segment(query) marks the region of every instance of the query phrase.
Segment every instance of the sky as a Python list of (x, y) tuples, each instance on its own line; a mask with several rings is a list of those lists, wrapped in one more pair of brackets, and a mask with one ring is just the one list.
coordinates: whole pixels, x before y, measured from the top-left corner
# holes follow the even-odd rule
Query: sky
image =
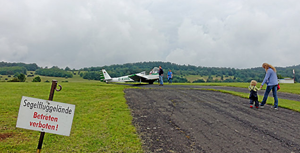
[(50, 67), (54, 66), (76, 68), (92, 67), (116, 64), (155, 61), (159, 61), (208, 67), (252, 68), (261, 66), (263, 62), (282, 67), (300, 64), (300, 0), (182, 0), (62, 0), (0, 0), (0, 61), (12, 62), (36, 63), (40, 67)]

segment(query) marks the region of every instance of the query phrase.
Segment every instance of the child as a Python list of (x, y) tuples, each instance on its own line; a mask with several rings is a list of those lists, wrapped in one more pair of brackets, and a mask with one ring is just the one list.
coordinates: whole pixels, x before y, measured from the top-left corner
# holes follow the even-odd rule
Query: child
[(256, 87), (257, 81), (253, 80), (252, 80), (249, 87), (248, 88), (250, 92), (249, 98), (250, 100), (250, 108), (253, 108), (253, 100), (255, 103), (255, 107), (258, 108), (259, 106), (258, 98), (257, 93), (257, 91), (261, 89), (262, 88), (258, 88)]

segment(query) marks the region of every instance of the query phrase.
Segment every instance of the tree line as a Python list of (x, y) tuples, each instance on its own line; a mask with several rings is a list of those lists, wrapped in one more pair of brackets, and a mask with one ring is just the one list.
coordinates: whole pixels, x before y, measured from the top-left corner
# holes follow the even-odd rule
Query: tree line
[(0, 68), (5, 67), (23, 67), (28, 71), (34, 71), (38, 69), (39, 68), (37, 64), (35, 63), (30, 64), (20, 63), (11, 63), (3, 62), (4, 61), (0, 62)]
[(27, 73), (27, 69), (24, 67), (17, 66), (14, 66), (10, 67), (0, 67), (0, 74), (3, 75), (14, 75), (16, 73), (21, 73), (25, 74)]
[(68, 71), (66, 71), (55, 66), (51, 68), (41, 68), (36, 70), (35, 73), (36, 74), (46, 76), (59, 77), (72, 78), (73, 76), (74, 75), (70, 72)]
[[(260, 82), (263, 80), (265, 74), (265, 70), (261, 67), (242, 69), (219, 67), (207, 67), (188, 65), (181, 65), (173, 63), (167, 62), (162, 62), (156, 61), (154, 62), (140, 62), (134, 63), (118, 64), (107, 66), (92, 67), (79, 69), (79, 73), (81, 77), (85, 79), (96, 80), (100, 80), (102, 74), (101, 70), (104, 69), (109, 73), (111, 77), (116, 77), (128, 75), (138, 73), (144, 71), (147, 73), (154, 67), (162, 66), (166, 74), (170, 68), (174, 75), (173, 82), (187, 82), (186, 76), (191, 75), (208, 76), (207, 80), (200, 79), (193, 82), (249, 82), (254, 79)], [(71, 73), (71, 70), (68, 66), (64, 69), (54, 66), (51, 68), (43, 68), (39, 67), (35, 64), (13, 63), (0, 62), (0, 75), (13, 75), (17, 73), (22, 74), (26, 74), (27, 71), (36, 71), (36, 74), (40, 75), (47, 76), (63, 77), (72, 78), (75, 70), (74, 68)], [(300, 83), (300, 64), (295, 66), (283, 67), (276, 67), (277, 71), (278, 78), (294, 78), (293, 71), (295, 69), (295, 81)], [(214, 77), (219, 77), (219, 80), (214, 79)]]

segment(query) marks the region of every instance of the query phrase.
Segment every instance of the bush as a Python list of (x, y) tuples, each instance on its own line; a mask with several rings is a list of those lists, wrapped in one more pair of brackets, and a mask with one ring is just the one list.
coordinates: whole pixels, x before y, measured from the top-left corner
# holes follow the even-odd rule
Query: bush
[(202, 79), (198, 79), (192, 82), (193, 83), (202, 83), (206, 82)]
[(173, 78), (172, 82), (177, 83), (184, 83), (189, 81), (184, 77), (181, 77), (173, 76)]
[(25, 82), (26, 80), (26, 76), (22, 73), (17, 76), (19, 77), (17, 77), (20, 82)]
[(21, 81), (17, 78), (12, 78), (14, 79), (7, 81), (10, 82), (19, 82)]
[(38, 76), (34, 78), (32, 82), (41, 82), (41, 78)]

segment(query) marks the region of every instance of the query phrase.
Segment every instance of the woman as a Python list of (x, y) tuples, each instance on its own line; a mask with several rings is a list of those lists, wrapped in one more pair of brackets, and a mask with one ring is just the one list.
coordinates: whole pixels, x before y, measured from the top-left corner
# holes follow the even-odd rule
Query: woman
[(262, 66), (265, 70), (266, 72), (265, 77), (260, 87), (261, 89), (266, 82), (267, 86), (267, 87), (265, 91), (263, 101), (261, 103), (260, 107), (263, 108), (267, 100), (269, 94), (272, 89), (272, 91), (274, 99), (274, 106), (273, 108), (277, 110), (278, 109), (278, 105), (277, 90), (278, 80), (275, 67), (267, 63), (263, 63)]

